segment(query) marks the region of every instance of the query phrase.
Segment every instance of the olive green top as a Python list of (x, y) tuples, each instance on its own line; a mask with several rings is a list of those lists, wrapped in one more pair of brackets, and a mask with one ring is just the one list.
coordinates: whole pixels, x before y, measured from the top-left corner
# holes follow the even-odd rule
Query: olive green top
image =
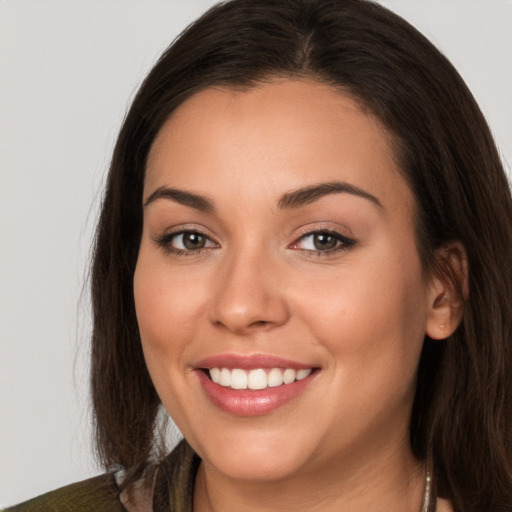
[[(120, 501), (118, 487), (113, 473), (108, 473), (80, 482), (69, 485), (9, 508), (4, 512), (89, 512), (123, 512), (127, 510)], [(164, 512), (192, 512), (192, 500), (195, 477), (200, 461), (199, 457), (195, 454), (186, 441), (182, 441), (157, 468), (153, 499), (153, 510)]]

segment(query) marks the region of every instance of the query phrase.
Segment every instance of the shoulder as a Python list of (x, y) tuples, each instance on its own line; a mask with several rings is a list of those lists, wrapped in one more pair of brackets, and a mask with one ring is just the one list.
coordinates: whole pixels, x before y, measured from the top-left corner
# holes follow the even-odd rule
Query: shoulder
[(146, 510), (152, 506), (156, 510), (169, 510), (191, 511), (195, 476), (200, 463), (200, 459), (184, 439), (164, 460), (150, 470), (154, 487), (146, 490), (140, 482), (136, 482), (120, 494), (115, 475), (107, 473), (87, 480), (69, 485), (4, 510), (3, 512), (123, 512), (131, 511)]
[(4, 512), (39, 512), (43, 510), (50, 512), (70, 512), (83, 511), (108, 512), (125, 511), (125, 509), (119, 501), (117, 485), (113, 474), (105, 474), (80, 482), (69, 485), (9, 508)]

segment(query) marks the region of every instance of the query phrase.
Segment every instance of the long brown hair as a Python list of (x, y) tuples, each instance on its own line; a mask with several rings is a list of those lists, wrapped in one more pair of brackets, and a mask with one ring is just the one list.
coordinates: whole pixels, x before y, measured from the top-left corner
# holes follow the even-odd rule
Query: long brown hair
[(396, 156), (417, 203), (417, 247), (426, 273), (439, 271), (434, 255), (436, 248), (458, 239), (467, 250), (470, 294), (464, 305), (463, 321), (454, 334), (443, 342), (425, 341), (419, 367), (417, 389), (410, 426), (411, 447), (419, 459), (431, 452), (439, 493), (452, 501), (456, 512), (512, 510), (512, 202), (507, 180), (489, 129), (471, 93), (449, 61), (411, 25), (384, 8), (367, 0), (234, 0), (218, 4), (185, 30), (162, 56), (143, 83), (127, 115), (115, 148), (97, 230), (92, 275), (93, 327), (91, 379), (98, 453), (107, 468), (122, 466), (127, 470), (126, 485), (142, 473), (155, 449), (158, 412), (161, 406), (144, 362), (135, 313), (132, 285), (142, 227), (142, 192), (147, 154), (162, 124), (187, 97), (214, 84), (245, 88), (276, 76), (313, 78), (346, 92), (380, 120), (394, 137)]

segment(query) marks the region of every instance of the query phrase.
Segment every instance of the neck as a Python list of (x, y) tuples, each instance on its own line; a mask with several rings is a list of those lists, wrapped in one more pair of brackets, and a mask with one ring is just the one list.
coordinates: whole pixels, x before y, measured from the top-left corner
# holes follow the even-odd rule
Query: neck
[(345, 457), (342, 463), (333, 460), (323, 465), (324, 471), (317, 467), (311, 467), (289, 478), (277, 481), (249, 481), (230, 478), (220, 473), (208, 463), (202, 463), (197, 474), (194, 496), (194, 512), (218, 512), (228, 510), (236, 510), (240, 512), (269, 512), (287, 510), (330, 511), (363, 512), (379, 512), (383, 510), (389, 510), (409, 512), (421, 510), (425, 488), (425, 465), (415, 460), (410, 452), (409, 446), (404, 443), (400, 448), (364, 454), (359, 453), (356, 457)]

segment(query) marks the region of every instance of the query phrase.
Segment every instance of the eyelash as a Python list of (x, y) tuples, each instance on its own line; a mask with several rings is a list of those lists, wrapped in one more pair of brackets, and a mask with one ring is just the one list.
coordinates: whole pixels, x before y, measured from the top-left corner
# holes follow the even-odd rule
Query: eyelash
[[(356, 240), (352, 239), (340, 234), (339, 232), (326, 229), (317, 229), (303, 234), (292, 244), (292, 248), (300, 251), (309, 256), (319, 257), (332, 255), (340, 251), (345, 251), (350, 249), (357, 243)], [(313, 249), (305, 249), (297, 246), (300, 242), (305, 240), (308, 238), (312, 238), (322, 235), (334, 238), (336, 244), (333, 248), (325, 250)]]
[[(206, 250), (217, 247), (219, 245), (212, 241), (210, 237), (201, 231), (193, 229), (183, 229), (183, 230), (171, 233), (167, 233), (156, 240), (157, 245), (169, 253), (171, 253), (177, 256), (199, 256)], [(207, 245), (205, 247), (201, 247), (197, 249), (183, 249), (175, 247), (172, 245), (179, 236), (188, 235), (193, 235), (193, 234), (204, 237)]]
[[(317, 229), (303, 234), (294, 242), (290, 246), (291, 249), (300, 251), (309, 256), (313, 256), (318, 257), (331, 255), (340, 251), (344, 251), (350, 249), (357, 243), (356, 240), (349, 238), (335, 231), (324, 229)], [(156, 244), (167, 252), (179, 256), (199, 256), (205, 251), (214, 248), (220, 247), (216, 242), (212, 241), (210, 237), (201, 231), (193, 229), (185, 229), (183, 230), (166, 234), (155, 240)], [(298, 247), (298, 244), (310, 237), (320, 236), (322, 235), (334, 238), (336, 245), (331, 249), (324, 250), (314, 249), (307, 249)], [(185, 249), (174, 247), (172, 245), (178, 237), (186, 235), (195, 235), (205, 238), (205, 246), (195, 249)]]

